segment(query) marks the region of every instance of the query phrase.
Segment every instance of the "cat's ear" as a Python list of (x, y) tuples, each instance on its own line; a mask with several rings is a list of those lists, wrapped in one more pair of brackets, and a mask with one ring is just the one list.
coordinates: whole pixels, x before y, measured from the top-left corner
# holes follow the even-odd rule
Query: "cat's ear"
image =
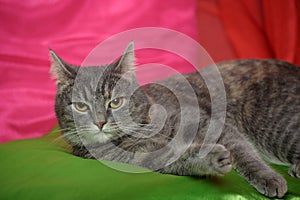
[(118, 60), (117, 65), (115, 69), (118, 70), (119, 73), (123, 74), (128, 72), (130, 73), (134, 73), (135, 61), (134, 44), (134, 43), (132, 40), (127, 46), (120, 59)]
[(50, 49), (50, 54), (51, 66), (50, 70), (51, 76), (53, 79), (57, 80), (57, 84), (64, 84), (70, 81), (70, 79), (75, 79), (77, 74), (77, 67), (71, 65), (62, 60), (54, 51)]

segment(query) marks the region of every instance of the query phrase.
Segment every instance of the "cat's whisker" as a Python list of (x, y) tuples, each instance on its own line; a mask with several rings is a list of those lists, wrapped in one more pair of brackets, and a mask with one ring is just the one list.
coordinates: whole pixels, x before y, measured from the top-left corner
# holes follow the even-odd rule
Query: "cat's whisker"
[[(53, 140), (53, 142), (57, 142), (62, 139), (64, 140), (66, 138), (71, 141), (74, 142), (73, 138), (79, 138), (87, 131), (91, 131), (91, 129), (88, 129), (88, 126), (81, 126), (76, 128), (70, 129), (72, 128), (63, 129), (66, 130), (62, 133), (63, 134), (59, 136)], [(78, 144), (81, 144), (79, 141)]]
[(65, 128), (63, 129), (59, 128), (58, 130), (54, 130), (50, 132), (54, 134), (55, 133), (61, 133), (65, 131), (71, 130), (71, 128)]
[(54, 141), (59, 140), (64, 138), (62, 137), (68, 136), (74, 134), (78, 133), (76, 132), (78, 131), (67, 131), (69, 132), (60, 133), (62, 134), (55, 139), (54, 140)]

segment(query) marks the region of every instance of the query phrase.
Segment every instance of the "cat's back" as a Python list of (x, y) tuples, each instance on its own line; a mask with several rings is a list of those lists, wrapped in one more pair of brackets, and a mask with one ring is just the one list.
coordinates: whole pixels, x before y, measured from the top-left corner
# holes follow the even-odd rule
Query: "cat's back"
[[(237, 60), (222, 62), (217, 64), (222, 79), (222, 83), (226, 91), (227, 100), (229, 106), (233, 104), (237, 106), (257, 101), (256, 103), (258, 107), (265, 105), (260, 101), (272, 99), (278, 104), (282, 103), (288, 99), (295, 99), (299, 105), (300, 97), (300, 67), (280, 60), (270, 59), (261, 60), (253, 59), (246, 60)], [(209, 108), (211, 97), (205, 79), (214, 79), (217, 72), (214, 67), (206, 67), (203, 71), (180, 75), (173, 76), (158, 82), (159, 84), (171, 86), (172, 90), (176, 91), (188, 100), (191, 96), (187, 92), (190, 85), (198, 98), (200, 106), (205, 103)], [(169, 90), (155, 84), (151, 84), (146, 87), (148, 93), (158, 102), (166, 97), (170, 98)], [(212, 85), (215, 80), (210, 80)]]
[(268, 80), (273, 80), (274, 83), (280, 83), (284, 82), (288, 84), (293, 84), (292, 83), (300, 81), (300, 68), (295, 65), (289, 63), (284, 61), (273, 59), (260, 59), (262, 60), (254, 59), (250, 59), (246, 60), (235, 60), (226, 62), (222, 62), (217, 65), (222, 75), (225, 84), (231, 85), (235, 85), (239, 83), (246, 84), (246, 85)]
[(300, 67), (280, 60), (270, 59), (260, 60), (250, 59), (248, 60), (238, 60), (220, 63), (219, 62), (218, 67), (222, 76), (226, 90), (227, 99), (229, 106), (234, 105), (242, 117), (243, 116), (249, 119), (254, 115), (257, 117), (262, 113), (265, 115), (267, 111), (270, 115), (279, 110), (279, 108), (285, 108), (287, 115), (289, 110), (300, 111)]
[(287, 155), (292, 155), (294, 147), (300, 138), (300, 67), (280, 60), (238, 60), (236, 61), (220, 63), (219, 68), (223, 78), (226, 87), (228, 104), (227, 103), (228, 115), (235, 119), (237, 123), (250, 140), (254, 143), (267, 159), (274, 161), (291, 162), (292, 157)]
[[(288, 102), (298, 108), (300, 105), (300, 67), (281, 60), (270, 59), (260, 60), (250, 59), (248, 60), (238, 60), (220, 63), (219, 62), (218, 67), (222, 76), (226, 90), (227, 99), (229, 103), (244, 104), (251, 104), (259, 109), (269, 108), (270, 109), (276, 105), (284, 105)], [(248, 111), (245, 107), (243, 111)]]
[[(279, 60), (258, 60), (252, 59), (250, 60), (236, 60), (217, 64), (226, 92), (226, 98), (227, 118), (226, 123), (230, 123), (240, 129), (242, 134), (245, 134), (265, 157), (273, 161), (280, 162), (292, 162), (294, 153), (295, 145), (297, 146), (300, 139), (300, 68), (295, 65)], [(197, 97), (199, 106), (202, 112), (201, 119), (210, 118), (211, 106), (211, 96), (203, 76), (218, 72), (211, 67), (206, 67), (203, 71), (186, 74), (183, 77), (179, 76), (173, 76), (158, 82), (161, 84), (171, 85), (174, 90), (183, 98), (185, 102), (189, 102), (192, 97), (186, 91), (189, 84), (193, 89)], [(155, 84), (151, 84), (143, 88), (147, 94), (157, 103), (164, 105), (171, 110), (178, 110), (179, 104), (175, 102), (177, 97), (171, 91), (164, 87)], [(215, 76), (207, 76), (206, 79)], [(209, 82), (214, 83), (214, 79)]]

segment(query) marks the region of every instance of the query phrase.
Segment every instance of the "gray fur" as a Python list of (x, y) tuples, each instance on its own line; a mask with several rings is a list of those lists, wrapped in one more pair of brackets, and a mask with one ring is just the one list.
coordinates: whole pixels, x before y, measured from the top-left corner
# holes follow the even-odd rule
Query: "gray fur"
[[(177, 97), (180, 96), (187, 103), (192, 102), (192, 98), (186, 94), (186, 88), (179, 76), (174, 76), (158, 82), (139, 87), (135, 78), (133, 43), (131, 43), (117, 62), (101, 67), (78, 67), (70, 65), (63, 61), (51, 50), (54, 77), (58, 78), (55, 110), (64, 137), (73, 147), (73, 154), (86, 158), (97, 158), (134, 164), (165, 173), (181, 175), (223, 175), (230, 171), (233, 166), (243, 177), (261, 193), (270, 197), (281, 197), (288, 191), (285, 179), (268, 166), (265, 162), (273, 162), (287, 164), (292, 164), (288, 174), (300, 179), (300, 67), (278, 60), (237, 60), (218, 64), (225, 86), (227, 97), (227, 107), (226, 122), (221, 136), (216, 144), (207, 144), (212, 150), (203, 158), (199, 158), (199, 153), (208, 125), (211, 114), (211, 101), (208, 90), (199, 73), (192, 73), (183, 75), (192, 87), (197, 97), (197, 106), (191, 103), (190, 111), (199, 110), (200, 116), (199, 121), (187, 120), (188, 125), (181, 128), (184, 132), (181, 139), (176, 139), (175, 148), (166, 145), (176, 136), (180, 122), (185, 118), (180, 118), (180, 114), (184, 114), (179, 105)], [(108, 102), (117, 97), (122, 97), (125, 101), (124, 105), (115, 111), (108, 107)], [(72, 106), (74, 100), (82, 102), (88, 105), (89, 109), (85, 114), (76, 112)], [(151, 128), (160, 121), (164, 121), (164, 126), (159, 128), (159, 134), (151, 135)], [(152, 116), (148, 110), (154, 104), (163, 106), (165, 115), (160, 114), (161, 107), (152, 110)], [(175, 85), (176, 95), (163, 85)], [(167, 161), (170, 163), (158, 169), (159, 164)], [(196, 127), (197, 132), (194, 138), (191, 130)], [(158, 154), (146, 154), (156, 150)], [(99, 122), (106, 125), (99, 128)], [(182, 147), (184, 153), (178, 153)], [(175, 154), (176, 160), (171, 160)], [(164, 151), (158, 151), (164, 147)]]

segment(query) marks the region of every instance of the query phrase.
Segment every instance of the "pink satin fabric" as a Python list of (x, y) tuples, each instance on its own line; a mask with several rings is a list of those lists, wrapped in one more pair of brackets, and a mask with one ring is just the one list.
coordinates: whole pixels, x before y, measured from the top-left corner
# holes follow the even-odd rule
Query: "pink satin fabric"
[[(109, 1), (88, 1), (54, 0), (38, 1), (34, 0), (22, 1), (0, 1), (0, 18), (1, 22), (0, 35), (0, 68), (1, 72), (0, 87), (0, 142), (6, 142), (12, 140), (42, 136), (51, 130), (57, 123), (54, 111), (55, 85), (54, 81), (50, 79), (49, 71), (50, 65), (48, 53), (48, 48), (51, 48), (66, 61), (79, 65), (96, 45), (111, 36), (120, 32), (139, 27), (163, 27), (179, 31), (197, 40), (196, 5), (195, 0), (175, 0), (165, 1), (157, 0), (145, 1), (133, 0), (119, 1), (115, 0)], [(165, 64), (179, 66), (167, 54), (163, 59)], [(148, 59), (138, 54), (139, 63), (147, 63)], [(188, 71), (184, 67), (178, 71)]]
[[(75, 2), (70, 0), (59, 1), (55, 0), (38, 1), (34, 0), (23, 1), (13, 0), (1, 0), (0, 5), (0, 70), (1, 74), (0, 83), (0, 142), (6, 142), (11, 140), (36, 137), (44, 135), (57, 124), (54, 112), (55, 82), (50, 79), (49, 70), (50, 65), (47, 48), (51, 48), (65, 60), (76, 65), (81, 64), (95, 47), (105, 40), (114, 35), (130, 29), (145, 27), (161, 27), (176, 30), (185, 34), (198, 41), (205, 48), (215, 61), (221, 61), (239, 58), (279, 58), (300, 65), (299, 55), (300, 51), (299, 26), (300, 16), (296, 13), (300, 2), (296, 0), (284, 1), (276, 0), (272, 3), (258, 0), (249, 1), (245, 0), (238, 1), (228, 0), (168, 0), (164, 1), (158, 0), (144, 1), (134, 0), (88, 1), (80, 0)], [(191, 70), (190, 64), (167, 53), (148, 50), (136, 52), (139, 64), (156, 63), (167, 65), (180, 72), (187, 72)], [(165, 71), (155, 67), (138, 77), (139, 81), (144, 83), (154, 79), (159, 79), (169, 74)], [(148, 38), (163, 44), (171, 40), (169, 36)], [(122, 51), (118, 45), (112, 45), (110, 52)], [(187, 44), (179, 43), (182, 47), (186, 48)], [(204, 60), (199, 57), (191, 52), (200, 61)], [(141, 46), (141, 42), (137, 41), (137, 47)], [(124, 47), (128, 41), (124, 41)]]

